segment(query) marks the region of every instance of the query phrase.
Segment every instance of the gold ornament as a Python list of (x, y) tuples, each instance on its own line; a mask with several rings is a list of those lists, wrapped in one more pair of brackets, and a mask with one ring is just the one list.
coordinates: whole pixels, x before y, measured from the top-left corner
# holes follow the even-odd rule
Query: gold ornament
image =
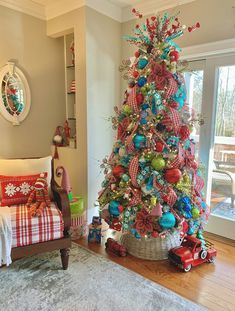
[(187, 175), (189, 174), (184, 174), (182, 178), (180, 180), (176, 185), (176, 188), (183, 193), (189, 196), (190, 196), (191, 192), (191, 181), (189, 176)]

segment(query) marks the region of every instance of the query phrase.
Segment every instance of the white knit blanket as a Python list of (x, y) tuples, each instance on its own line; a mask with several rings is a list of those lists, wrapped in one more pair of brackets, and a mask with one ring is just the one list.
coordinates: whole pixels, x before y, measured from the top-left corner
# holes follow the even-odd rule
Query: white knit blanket
[(12, 237), (12, 233), (11, 218), (10, 209), (7, 205), (6, 207), (0, 207), (0, 266), (4, 264), (8, 266), (9, 265), (11, 264), (11, 255)]

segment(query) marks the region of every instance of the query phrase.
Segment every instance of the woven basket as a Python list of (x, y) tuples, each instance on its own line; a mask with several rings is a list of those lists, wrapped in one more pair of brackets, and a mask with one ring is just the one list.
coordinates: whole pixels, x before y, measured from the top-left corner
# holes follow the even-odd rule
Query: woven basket
[(146, 238), (144, 237), (140, 239), (136, 239), (133, 235), (129, 234), (123, 234), (120, 239), (120, 241), (127, 249), (128, 253), (134, 256), (142, 259), (153, 260), (162, 260), (168, 258), (168, 251), (172, 248), (181, 245), (180, 233), (176, 231), (176, 232), (172, 233), (168, 235), (164, 238), (159, 237), (157, 238)]

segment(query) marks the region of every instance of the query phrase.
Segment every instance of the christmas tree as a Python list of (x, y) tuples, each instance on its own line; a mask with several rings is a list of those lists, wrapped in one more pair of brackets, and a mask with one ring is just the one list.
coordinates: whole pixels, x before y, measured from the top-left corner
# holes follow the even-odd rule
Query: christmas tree
[[(191, 32), (201, 26), (197, 23), (189, 28), (181, 24), (177, 16), (169, 16), (165, 14), (161, 16), (154, 16), (136, 25), (133, 36), (125, 37), (129, 42), (137, 46), (134, 62), (124, 61), (120, 68), (128, 82), (128, 88), (125, 93), (125, 99), (120, 108), (115, 107), (116, 116), (112, 118), (113, 126), (117, 131), (117, 136), (111, 155), (104, 159), (101, 166), (104, 170), (105, 176), (99, 196), (102, 217), (109, 224), (110, 228), (132, 234), (137, 238), (146, 237), (164, 237), (177, 230), (183, 235), (194, 235), (204, 242), (202, 233), (204, 224), (208, 218), (209, 210), (202, 196), (202, 191), (204, 184), (198, 164), (195, 158), (195, 143), (189, 136), (197, 120), (186, 102), (186, 91), (182, 72), (185, 68), (185, 62), (180, 61), (179, 57), (180, 47), (172, 40), (183, 35), (185, 31)], [(142, 15), (133, 8), (133, 13), (141, 19)]]

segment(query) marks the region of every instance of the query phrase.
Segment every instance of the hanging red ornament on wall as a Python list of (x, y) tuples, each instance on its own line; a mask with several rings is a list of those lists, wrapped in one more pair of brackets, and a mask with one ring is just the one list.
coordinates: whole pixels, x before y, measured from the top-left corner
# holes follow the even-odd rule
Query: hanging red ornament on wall
[(116, 178), (120, 178), (124, 173), (125, 172), (125, 168), (123, 166), (119, 165), (118, 165), (114, 167), (113, 170), (113, 174)]
[(172, 183), (177, 183), (181, 178), (182, 174), (180, 170), (176, 168), (172, 168), (174, 169), (167, 169), (164, 175), (165, 178), (167, 182)]

